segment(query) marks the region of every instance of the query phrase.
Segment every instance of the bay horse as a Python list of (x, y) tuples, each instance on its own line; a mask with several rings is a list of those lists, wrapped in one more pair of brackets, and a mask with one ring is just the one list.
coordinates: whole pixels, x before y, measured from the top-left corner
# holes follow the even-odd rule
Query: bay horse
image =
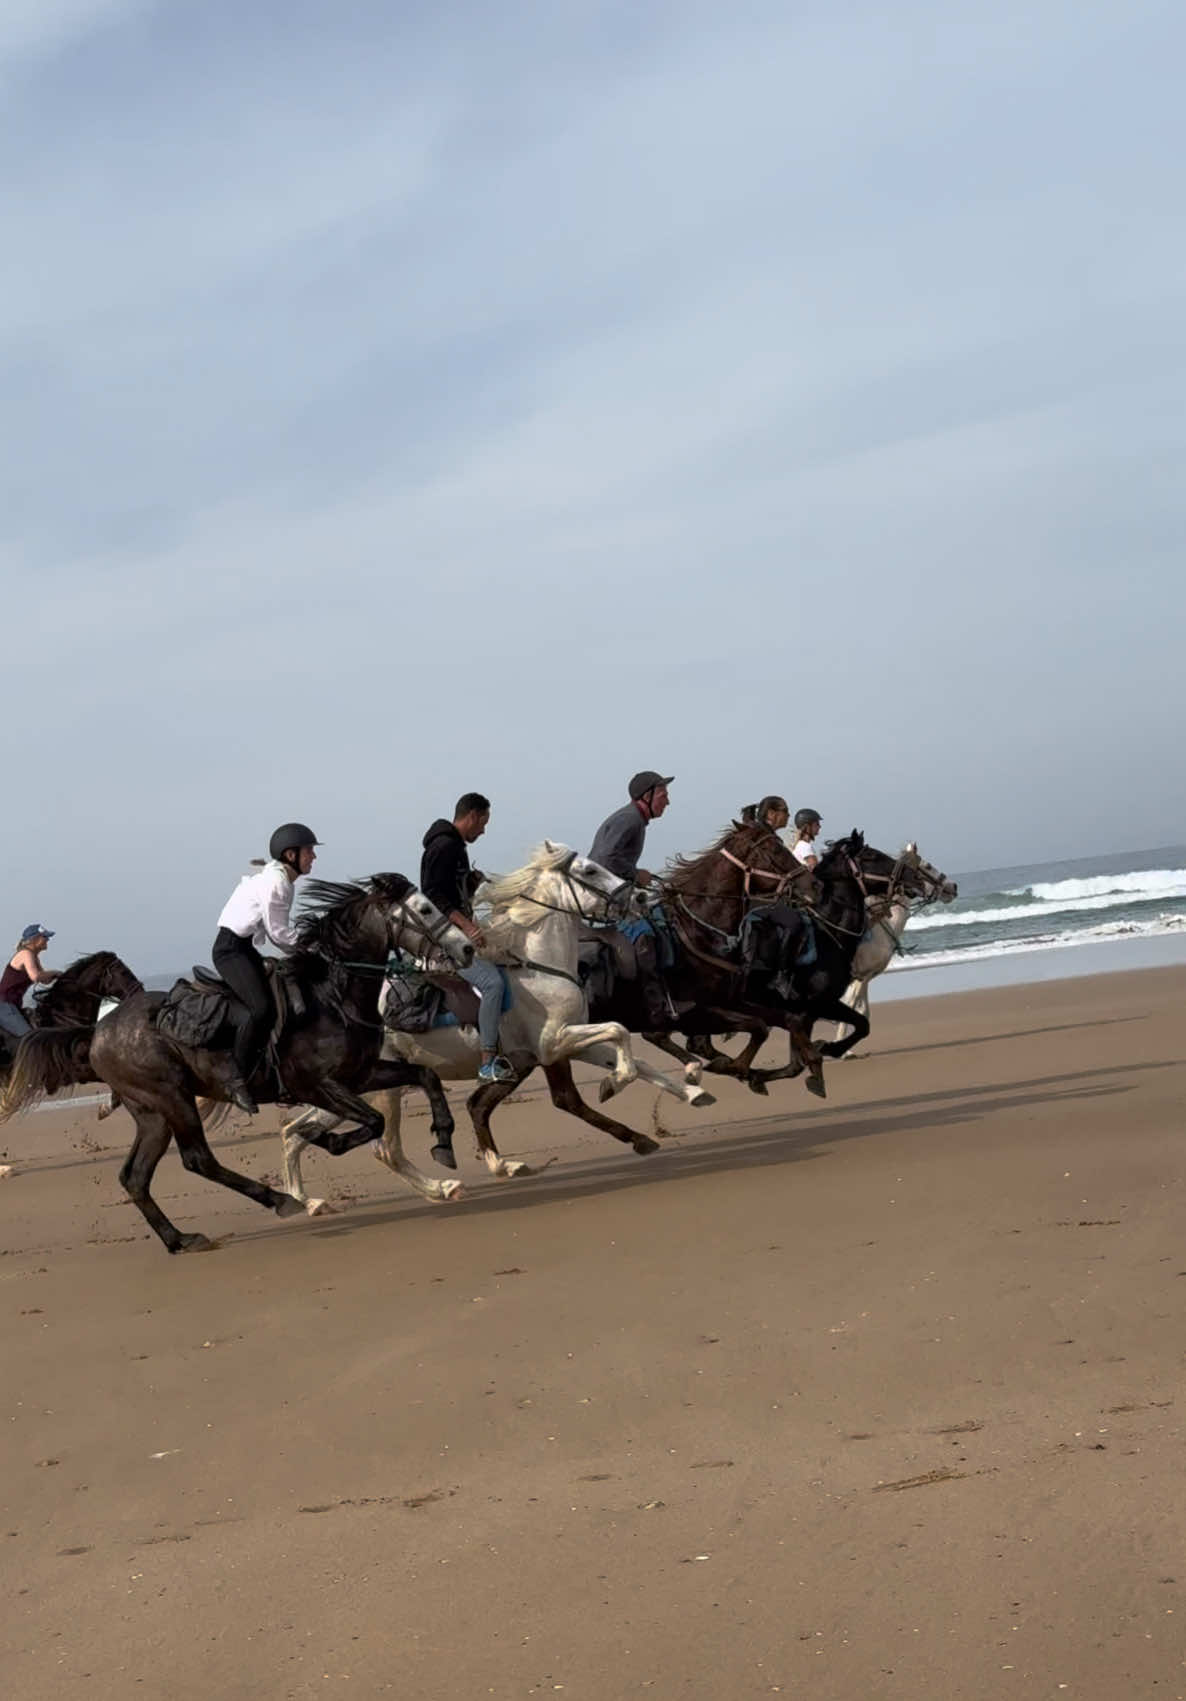
[[(464, 967), (472, 960), (473, 946), (402, 874), (377, 874), (358, 882), (307, 881), (297, 927), (298, 945), (285, 965), (300, 993), (306, 1012), (283, 1029), (276, 1044), (276, 1070), (261, 1070), (257, 1101), (311, 1103), (353, 1120), (353, 1126), (313, 1136), (327, 1150), (338, 1156), (383, 1133), (383, 1117), (359, 1093), (415, 1082), (429, 1094), (435, 1128), (447, 1137), (454, 1127), (442, 1086), (432, 1072), (400, 1061), (378, 1061), (383, 1032), (378, 1013), (379, 988), (392, 949), (442, 950)], [(166, 995), (141, 991), (123, 1002), (95, 1028), (90, 1047), (90, 1066), (120, 1099), (135, 1121), (136, 1135), (120, 1174), (121, 1183), (170, 1254), (206, 1250), (216, 1244), (200, 1233), (181, 1233), (150, 1196), (151, 1179), (171, 1140), (176, 1139), (184, 1168), (242, 1194), (282, 1217), (315, 1212), (321, 1201), (303, 1202), (221, 1165), (209, 1147), (196, 1099), (229, 1102), (226, 1051), (188, 1047), (154, 1025)], [(38, 1097), (53, 1062), (38, 1059), (39, 1068), (25, 1068), (21, 1055), (4, 1102), (5, 1115)], [(76, 1029), (47, 1036), (66, 1050)]]

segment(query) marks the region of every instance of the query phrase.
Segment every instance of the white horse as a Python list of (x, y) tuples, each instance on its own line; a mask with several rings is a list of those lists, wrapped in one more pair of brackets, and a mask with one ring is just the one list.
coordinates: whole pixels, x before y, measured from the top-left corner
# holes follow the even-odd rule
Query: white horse
[[(686, 1067), (682, 1086), (632, 1053), (629, 1032), (617, 1022), (587, 1023), (587, 1000), (577, 972), (581, 925), (602, 918), (629, 899), (631, 884), (565, 847), (545, 840), (525, 866), (514, 873), (488, 880), (478, 895), (485, 912), (486, 955), (505, 966), (513, 1000), (501, 1023), (500, 1044), (516, 1069), (516, 1086), (539, 1064), (549, 1070), (575, 1057), (612, 1071), (598, 1089), (603, 1102), (639, 1078), (698, 1108), (714, 1104), (715, 1098), (700, 1085), (702, 1066), (697, 1060)], [(451, 1026), (416, 1034), (388, 1030), (381, 1056), (427, 1066), (445, 1080), (473, 1080), (481, 1063), (481, 1046), (476, 1028)], [(459, 1198), (461, 1183), (425, 1176), (403, 1153), (400, 1132), (402, 1089), (373, 1096), (386, 1117), (383, 1136), (375, 1142), (375, 1155), (423, 1197), (437, 1202)], [(300, 1165), (308, 1131), (333, 1125), (325, 1113), (306, 1107), (282, 1126), (286, 1184), (299, 1199), (305, 1197)], [(657, 1142), (593, 1111), (575, 1093), (552, 1081), (554, 1103), (630, 1144), (640, 1154), (657, 1150)], [(489, 1089), (482, 1087), (469, 1100), (479, 1152), (491, 1174), (505, 1178), (531, 1174), (527, 1163), (502, 1158), (473, 1107)], [(447, 1148), (435, 1147), (446, 1163), (452, 1158)]]
[[(869, 982), (887, 969), (901, 949), (901, 940), (911, 916), (919, 909), (932, 902), (952, 903), (958, 895), (958, 886), (919, 855), (916, 844), (908, 844), (903, 855), (911, 859), (911, 865), (928, 880), (926, 895), (922, 900), (906, 897), (899, 888), (891, 888), (887, 900), (873, 899), (868, 908), (869, 925), (853, 959), (852, 979), (841, 1001), (868, 1019), (869, 1012)], [(851, 1027), (837, 1025), (836, 1038), (841, 1039), (851, 1032)]]

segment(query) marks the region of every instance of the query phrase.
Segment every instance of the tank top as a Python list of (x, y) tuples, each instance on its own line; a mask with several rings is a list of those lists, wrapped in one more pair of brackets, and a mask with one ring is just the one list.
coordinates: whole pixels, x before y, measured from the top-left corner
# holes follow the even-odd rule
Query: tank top
[(5, 968), (0, 980), (0, 1001), (18, 1006), (22, 1003), (25, 993), (33, 982), (25, 967), (16, 967), (10, 962)]

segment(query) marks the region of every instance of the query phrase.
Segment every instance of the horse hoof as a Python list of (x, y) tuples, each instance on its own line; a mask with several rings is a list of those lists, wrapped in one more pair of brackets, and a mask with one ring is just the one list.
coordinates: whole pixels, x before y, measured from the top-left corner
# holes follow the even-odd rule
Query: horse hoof
[(633, 1150), (638, 1155), (649, 1155), (661, 1149), (659, 1141), (645, 1134), (638, 1134), (632, 1142)]
[(703, 1061), (697, 1059), (685, 1065), (684, 1076), (686, 1084), (697, 1087), (701, 1081), (704, 1069)]
[(432, 1147), (430, 1155), (432, 1159), (438, 1166), (453, 1170), (457, 1170), (457, 1161), (451, 1145), (437, 1144)]
[(531, 1167), (523, 1160), (505, 1160), (502, 1172), (503, 1178), (514, 1179), (530, 1176), (532, 1172)]
[(826, 1085), (823, 1080), (815, 1077), (809, 1077), (806, 1083), (807, 1090), (815, 1096), (821, 1099), (826, 1099), (827, 1095)]
[(453, 1202), (462, 1198), (464, 1194), (463, 1184), (459, 1181), (449, 1180), (440, 1184), (438, 1198), (439, 1202)]
[(289, 1218), (306, 1214), (306, 1202), (290, 1194), (281, 1194), (274, 1208), (277, 1216), (281, 1218)]
[(769, 1090), (766, 1081), (755, 1075), (752, 1074), (747, 1077), (746, 1084), (752, 1092), (759, 1096), (769, 1096)]
[(339, 1214), (337, 1208), (327, 1200), (318, 1198), (314, 1198), (306, 1200), (305, 1207), (308, 1216), (312, 1218)]
[(213, 1240), (200, 1233), (180, 1234), (176, 1245), (169, 1248), (170, 1252), (174, 1254), (205, 1252), (217, 1249), (221, 1242)]
[(607, 1101), (614, 1096), (615, 1090), (615, 1083), (611, 1077), (604, 1077), (599, 1084), (598, 1095), (599, 1101), (603, 1103)]
[(717, 1102), (714, 1095), (703, 1089), (698, 1089), (690, 1096), (687, 1102), (695, 1108), (706, 1108), (713, 1105)]

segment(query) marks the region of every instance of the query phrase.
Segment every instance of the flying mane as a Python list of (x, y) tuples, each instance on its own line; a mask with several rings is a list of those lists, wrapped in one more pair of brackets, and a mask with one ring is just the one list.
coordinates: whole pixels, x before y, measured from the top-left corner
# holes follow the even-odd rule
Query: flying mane
[(704, 871), (705, 865), (714, 862), (725, 848), (743, 861), (749, 861), (751, 852), (760, 845), (764, 847), (771, 843), (785, 854), (785, 866), (789, 870), (794, 861), (790, 852), (770, 827), (762, 822), (744, 823), (734, 822), (723, 830), (714, 843), (699, 853), (674, 858), (662, 880), (662, 885), (677, 893), (686, 889), (693, 877)]
[(300, 955), (339, 956), (353, 947), (361, 924), (363, 911), (372, 904), (397, 902), (412, 889), (412, 884), (401, 874), (376, 874), (353, 882), (338, 882), (319, 879), (308, 880), (303, 887), (301, 913), (296, 923), (297, 943), (295, 950)]
[(545, 840), (533, 850), (527, 863), (509, 874), (489, 876), (480, 890), (479, 900), (493, 912), (485, 931), (491, 948), (510, 948), (515, 932), (532, 927), (550, 912), (546, 909), (530, 902), (529, 897), (539, 883), (540, 876), (555, 872), (573, 855), (569, 847)]

